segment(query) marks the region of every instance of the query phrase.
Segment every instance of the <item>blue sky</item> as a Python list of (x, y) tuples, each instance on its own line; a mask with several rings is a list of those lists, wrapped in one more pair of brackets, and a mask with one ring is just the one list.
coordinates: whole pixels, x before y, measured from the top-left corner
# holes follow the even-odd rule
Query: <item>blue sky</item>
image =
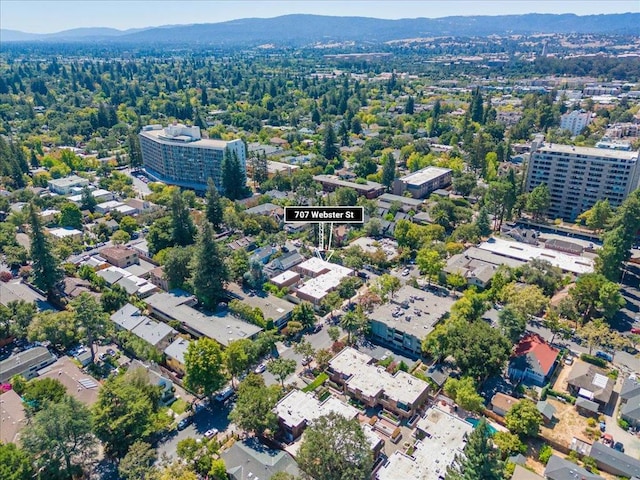
[(150, 0), (146, 1), (134, 0), (67, 0), (63, 1), (47, 0), (0, 0), (0, 27), (34, 33), (49, 33), (79, 27), (109, 27), (124, 29), (173, 24), (212, 23), (247, 17), (271, 17), (295, 13), (305, 13), (342, 16), (364, 16), (390, 19), (425, 17), (433, 18), (457, 15), (486, 15), (536, 13), (574, 13), (580, 15), (607, 13), (640, 12), (640, 2), (636, 0), (590, 0), (586, 1), (570, 0), (540, 0), (536, 1), (514, 0), (437, 0), (370, 0), (366, 1), (356, 0), (304, 0), (275, 1), (259, 0), (250, 1), (234, 0)]

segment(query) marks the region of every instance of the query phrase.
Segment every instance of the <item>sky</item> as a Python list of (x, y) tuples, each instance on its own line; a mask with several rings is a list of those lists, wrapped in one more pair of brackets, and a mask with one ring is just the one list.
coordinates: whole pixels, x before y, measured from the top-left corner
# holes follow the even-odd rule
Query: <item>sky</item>
[(50, 33), (80, 27), (108, 27), (124, 29), (175, 24), (214, 23), (241, 18), (258, 17), (266, 18), (289, 14), (300, 13), (341, 16), (362, 16), (391, 19), (424, 17), (433, 18), (460, 15), (491, 15), (537, 13), (571, 13), (582, 15), (612, 13), (640, 12), (640, 2), (636, 0), (542, 0), (533, 1), (519, 0), (409, 0), (296, 0), (280, 1), (258, 0), (249, 1), (237, 0), (66, 0), (0, 0), (0, 28), (33, 33)]

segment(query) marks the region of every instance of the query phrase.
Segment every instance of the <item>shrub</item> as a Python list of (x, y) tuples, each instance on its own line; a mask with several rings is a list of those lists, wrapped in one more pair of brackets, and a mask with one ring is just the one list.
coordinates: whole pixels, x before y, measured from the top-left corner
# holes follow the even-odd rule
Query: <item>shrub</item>
[(592, 428), (596, 427), (597, 423), (595, 419), (593, 418), (588, 418), (587, 421), (587, 425)]
[(0, 281), (4, 282), (5, 283), (10, 281), (13, 277), (10, 271), (3, 271), (1, 272), (0, 273)]
[(603, 368), (607, 368), (607, 363), (605, 360), (595, 356), (587, 354), (581, 354), (580, 359), (586, 362), (597, 366)]
[(582, 460), (585, 468), (589, 471), (593, 473), (598, 474), (599, 472), (597, 468), (597, 464), (595, 459), (593, 457), (585, 456)]
[(550, 389), (549, 389), (547, 393), (550, 396), (561, 398), (572, 404), (575, 404), (576, 398), (566, 393), (557, 391)]
[(623, 429), (624, 430), (628, 430), (629, 426), (629, 423), (625, 420), (621, 418), (618, 418), (617, 422), (619, 427)]
[(332, 346), (332, 350), (334, 353), (338, 353), (344, 348), (345, 344), (346, 343), (339, 341), (335, 341)]
[(545, 444), (541, 448), (539, 452), (539, 456), (538, 457), (539, 461), (545, 465), (548, 463), (549, 459), (553, 454), (553, 451), (549, 445)]

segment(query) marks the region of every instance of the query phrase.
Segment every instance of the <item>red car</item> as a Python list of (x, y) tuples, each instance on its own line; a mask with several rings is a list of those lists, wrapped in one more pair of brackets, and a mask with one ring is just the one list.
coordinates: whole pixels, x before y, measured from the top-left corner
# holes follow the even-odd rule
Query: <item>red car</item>
[(637, 328), (632, 328), (631, 331), (632, 334), (636, 334), (640, 335), (640, 328), (639, 328), (635, 327)]

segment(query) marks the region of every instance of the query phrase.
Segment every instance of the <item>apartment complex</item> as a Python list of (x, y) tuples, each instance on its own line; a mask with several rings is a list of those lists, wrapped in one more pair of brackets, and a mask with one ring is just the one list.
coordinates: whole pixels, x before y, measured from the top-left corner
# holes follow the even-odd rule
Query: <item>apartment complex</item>
[(640, 185), (640, 168), (638, 164), (638, 152), (624, 151), (587, 147), (577, 147), (568, 145), (546, 144), (539, 137), (532, 145), (532, 151), (527, 169), (526, 190), (530, 191), (539, 185), (546, 184), (552, 196), (548, 213), (549, 217), (573, 221), (581, 213), (592, 207), (596, 201), (607, 199), (613, 207), (619, 206), (626, 197)]
[(240, 138), (230, 141), (207, 139), (202, 139), (199, 127), (180, 124), (173, 124), (164, 128), (160, 125), (151, 125), (143, 127), (139, 135), (144, 167), (149, 175), (157, 180), (170, 184), (202, 191), (206, 189), (208, 179), (212, 177), (219, 191), (223, 192), (222, 177), (222, 165), (225, 152), (235, 152), (242, 168), (246, 173), (246, 153), (244, 143)]
[(566, 130), (570, 131), (573, 136), (580, 134), (585, 127), (590, 124), (592, 118), (591, 113), (583, 111), (574, 110), (561, 116), (560, 127), (562, 130)]
[(451, 183), (452, 179), (452, 169), (429, 166), (398, 179), (393, 182), (393, 194), (398, 195), (402, 195), (408, 191), (413, 198), (421, 199), (426, 197), (434, 191), (440, 189), (448, 187)]

